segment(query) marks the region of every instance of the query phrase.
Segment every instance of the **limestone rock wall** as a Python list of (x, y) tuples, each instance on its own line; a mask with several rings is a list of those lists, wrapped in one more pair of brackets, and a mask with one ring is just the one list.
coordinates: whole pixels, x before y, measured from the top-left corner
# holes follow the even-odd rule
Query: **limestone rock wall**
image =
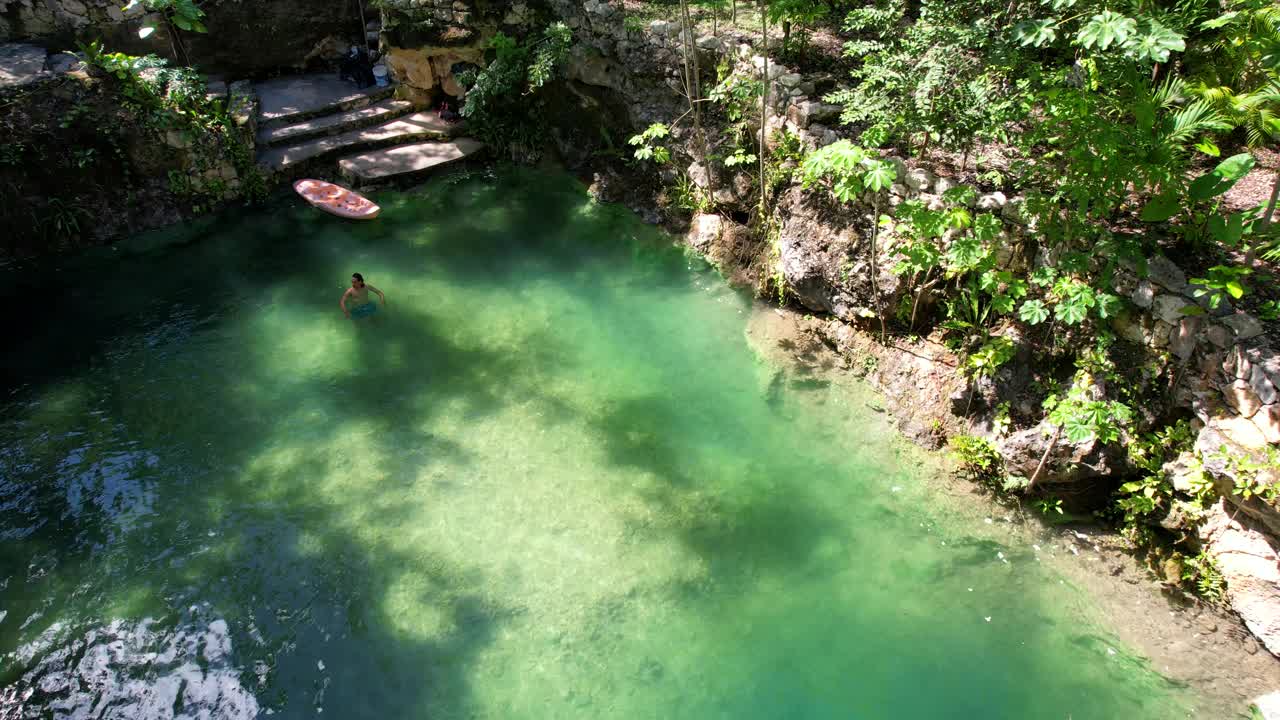
[(70, 55), (48, 55), (38, 45), (0, 45), (0, 132), (6, 139), (0, 151), (0, 186), (12, 189), (0, 197), (0, 253), (19, 255), (38, 254), (94, 244), (175, 222), (194, 209), (207, 210), (244, 192), (242, 171), (252, 167), (255, 99), (246, 83), (220, 84), (209, 88), (216, 101), (230, 104), (233, 130), (224, 135), (161, 113), (140, 115), (125, 98), (121, 82), (114, 76), (91, 72)]
[[(376, 14), (364, 0), (211, 0), (200, 4), (206, 15), (207, 34), (182, 32), (181, 37), (193, 63), (205, 71), (239, 76), (267, 74), (317, 63), (330, 46), (344, 47), (362, 38), (361, 6), (370, 20)], [(144, 41), (137, 36), (146, 16), (140, 8), (125, 14), (123, 0), (0, 0), (0, 41), (32, 41), (54, 50), (75, 49), (75, 41), (102, 38), (108, 50), (140, 54), (153, 53), (172, 59), (171, 40), (162, 28)]]

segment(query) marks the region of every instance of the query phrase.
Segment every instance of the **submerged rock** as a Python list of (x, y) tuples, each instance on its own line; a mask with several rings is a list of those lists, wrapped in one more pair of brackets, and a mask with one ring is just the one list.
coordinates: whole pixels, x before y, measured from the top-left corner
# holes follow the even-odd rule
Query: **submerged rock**
[(35, 708), (47, 703), (61, 711), (58, 717), (99, 717), (165, 720), (184, 718), (223, 718), (230, 720), (257, 718), (261, 709), (253, 693), (242, 684), (242, 672), (234, 664), (231, 634), (225, 620), (194, 617), (189, 624), (162, 630), (154, 619), (134, 623), (118, 620), (77, 635), (58, 623), (13, 655), (12, 671), (22, 674), (0, 694), (0, 708), (17, 698)]

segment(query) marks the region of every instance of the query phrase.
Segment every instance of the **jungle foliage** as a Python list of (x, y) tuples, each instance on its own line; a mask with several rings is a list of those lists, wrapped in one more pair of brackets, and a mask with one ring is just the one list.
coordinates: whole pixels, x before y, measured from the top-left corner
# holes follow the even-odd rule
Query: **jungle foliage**
[(536, 153), (540, 144), (538, 137), (542, 131), (540, 124), (541, 110), (536, 97), (537, 92), (552, 79), (568, 54), (573, 34), (565, 24), (557, 22), (545, 28), (541, 34), (522, 41), (498, 31), (489, 42), (490, 61), (484, 68), (467, 71), (458, 77), (467, 90), (466, 99), (461, 111), (462, 116), (468, 119), (470, 132), (495, 147), (511, 147), (520, 155), (528, 157)]

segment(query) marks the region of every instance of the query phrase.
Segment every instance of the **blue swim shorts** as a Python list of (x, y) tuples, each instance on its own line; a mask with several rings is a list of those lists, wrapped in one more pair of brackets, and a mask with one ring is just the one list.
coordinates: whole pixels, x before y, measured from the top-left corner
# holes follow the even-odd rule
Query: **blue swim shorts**
[(363, 305), (353, 308), (350, 315), (355, 319), (362, 319), (370, 317), (377, 312), (377, 303), (370, 302)]

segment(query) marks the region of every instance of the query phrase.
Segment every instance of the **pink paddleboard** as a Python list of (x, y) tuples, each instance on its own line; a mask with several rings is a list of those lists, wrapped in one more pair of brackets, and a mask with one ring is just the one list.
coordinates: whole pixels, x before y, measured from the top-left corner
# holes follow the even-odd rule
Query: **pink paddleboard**
[(315, 179), (303, 179), (294, 183), (294, 190), (312, 205), (322, 210), (341, 217), (357, 220), (371, 220), (377, 217), (381, 208), (370, 200), (355, 192), (335, 184)]

